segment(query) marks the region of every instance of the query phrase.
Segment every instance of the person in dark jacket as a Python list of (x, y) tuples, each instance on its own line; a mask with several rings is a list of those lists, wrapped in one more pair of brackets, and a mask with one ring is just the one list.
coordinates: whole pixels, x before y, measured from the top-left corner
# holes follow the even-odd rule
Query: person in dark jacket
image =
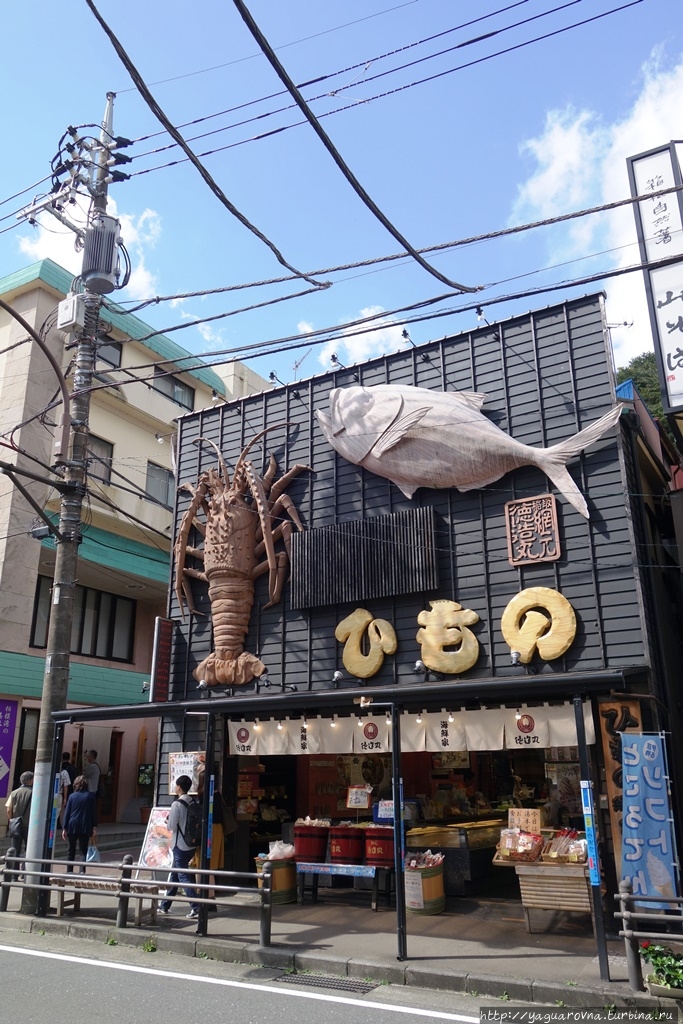
[[(88, 781), (84, 775), (79, 775), (74, 781), (72, 794), (68, 798), (64, 815), (62, 838), (68, 841), (68, 861), (75, 861), (77, 843), (85, 862), (90, 838), (96, 834), (97, 818), (97, 809), (95, 795), (89, 791)], [(72, 872), (74, 866), (70, 865), (66, 870)], [(84, 866), (81, 871), (85, 871)]]

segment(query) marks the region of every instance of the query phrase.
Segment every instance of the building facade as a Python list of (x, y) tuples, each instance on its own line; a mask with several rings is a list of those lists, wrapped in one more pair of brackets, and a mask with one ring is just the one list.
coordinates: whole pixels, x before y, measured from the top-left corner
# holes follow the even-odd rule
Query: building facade
[[(155, 618), (166, 613), (175, 487), (174, 449), (178, 416), (270, 386), (240, 364), (227, 364), (224, 378), (194, 357), (187, 372), (188, 352), (162, 335), (147, 338), (153, 328), (109, 301), (102, 309), (95, 378), (91, 402), (88, 476), (70, 664), (69, 708), (146, 702)], [(42, 524), (31, 504), (6, 474), (0, 477), (0, 667), (3, 711), (2, 784), (8, 792), (22, 771), (32, 768), (42, 689), (55, 549), (52, 539), (35, 540), (31, 531)], [(57, 521), (60, 495), (49, 485), (53, 438), (61, 407), (55, 403), (57, 379), (47, 359), (15, 320), (0, 310), (0, 434), (3, 446), (2, 462), (17, 468), (17, 478), (40, 508)], [(115, 719), (87, 727), (76, 724), (67, 727), (66, 748), (80, 766), (83, 749), (95, 748), (109, 788), (101, 812), (106, 822), (137, 815), (135, 804), (143, 798), (137, 783), (137, 764), (155, 761), (157, 721), (150, 718), (125, 729)], [(74, 351), (71, 337), (55, 329), (57, 306), (71, 288), (71, 275), (48, 259), (0, 280), (0, 294), (41, 336), (69, 381)], [(20, 476), (24, 470), (46, 480)]]
[[(647, 437), (631, 401), (624, 403), (606, 428), (568, 461), (569, 481), (533, 453), (490, 481), (479, 439), (494, 423), (501, 431), (493, 445), (506, 466), (510, 437), (537, 451), (561, 445), (618, 407), (602, 297), (598, 293), (180, 418), (178, 480), (214, 491), (219, 449), (228, 475), (256, 524), (254, 559), (222, 549), (223, 568), (198, 552), (206, 542), (191, 522), (204, 519), (199, 503), (181, 491), (176, 513), (176, 538), (187, 527), (187, 556), (174, 573), (169, 611), (174, 625), (169, 701), (163, 721), (158, 799), (167, 802), (175, 755), (205, 748), (205, 721), (215, 722), (216, 765), (225, 789), (236, 790), (238, 817), (263, 830), (261, 805), (282, 816), (344, 816), (344, 785), (358, 765), (385, 756), (391, 746), (384, 705), (402, 716), (405, 793), (440, 818), (440, 787), (458, 794), (470, 775), (485, 808), (510, 797), (517, 781), (538, 804), (558, 785), (573, 822), (579, 824), (577, 732), (572, 707), (581, 698), (603, 848), (611, 884), (617, 879), (623, 802), (619, 733), (677, 729), (679, 710), (676, 658), (680, 664), (680, 576), (670, 498), (674, 452)], [(367, 451), (413, 408), (377, 423), (360, 406), (378, 385), (391, 400), (430, 404), (430, 393), (462, 392), (476, 413), (461, 423), (449, 414), (421, 436), (427, 476), (410, 499), (397, 440), (393, 481), (368, 468)], [(207, 581), (221, 568), (226, 585), (248, 573), (255, 578), (239, 599), (230, 591), (228, 611), (245, 602), (237, 627), (211, 601)], [(363, 414), (339, 430), (334, 448), (318, 414), (332, 422), (345, 400)], [(273, 532), (273, 573), (254, 567), (264, 556), (260, 532)], [(271, 500), (284, 474), (286, 502)], [(238, 537), (237, 519), (225, 517), (228, 536)], [(454, 461), (447, 474), (434, 475), (434, 457), (439, 465)], [(235, 471), (247, 463), (253, 468), (252, 483)], [(276, 577), (291, 572), (278, 601)], [(344, 430), (355, 461), (341, 453)], [(419, 435), (419, 425), (407, 424), (407, 438)], [(674, 749), (671, 775), (681, 778)], [(207, 718), (186, 714), (193, 707), (204, 709)], [(359, 696), (376, 705), (359, 711)], [(256, 797), (240, 799), (250, 786)]]

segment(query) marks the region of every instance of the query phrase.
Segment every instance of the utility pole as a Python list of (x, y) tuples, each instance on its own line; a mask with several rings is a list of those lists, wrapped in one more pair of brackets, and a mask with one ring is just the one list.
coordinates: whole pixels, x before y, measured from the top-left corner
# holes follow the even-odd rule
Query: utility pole
[[(71, 223), (65, 215), (61, 204), (39, 204), (81, 235), (84, 244), (81, 277), (84, 291), (70, 294), (60, 305), (58, 322), (62, 329), (72, 329), (77, 336), (75, 367), (70, 405), (71, 411), (70, 452), (64, 461), (65, 471), (61, 487), (60, 512), (40, 716), (37, 738), (33, 791), (26, 854), (28, 879), (38, 882), (41, 865), (36, 863), (49, 855), (54, 783), (52, 768), (55, 729), (52, 713), (67, 707), (71, 641), (79, 546), (81, 539), (82, 509), (86, 486), (90, 399), (94, 371), (100, 308), (103, 294), (114, 290), (118, 285), (119, 222), (106, 213), (108, 183), (128, 177), (118, 172), (111, 173), (110, 166), (128, 159), (111, 155), (114, 148), (127, 142), (113, 137), (113, 106), (115, 94), (109, 93), (99, 141), (84, 142), (75, 129), (69, 129), (72, 139), (68, 151), (79, 149), (79, 157), (70, 164), (72, 190), (77, 182), (86, 184), (92, 200), (85, 231)], [(38, 907), (39, 889), (23, 889), (22, 913), (35, 913)], [(34, 207), (23, 214), (30, 216), (36, 211)]]

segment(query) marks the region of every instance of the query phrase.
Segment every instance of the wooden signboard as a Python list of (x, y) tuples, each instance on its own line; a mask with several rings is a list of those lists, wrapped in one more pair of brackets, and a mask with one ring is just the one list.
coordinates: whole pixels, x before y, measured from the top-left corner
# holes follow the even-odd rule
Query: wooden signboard
[(607, 791), (615, 862), (617, 870), (617, 877), (621, 878), (621, 828), (623, 795), (622, 784), (622, 766), (621, 733), (625, 732), (638, 733), (642, 732), (642, 716), (638, 700), (614, 700), (598, 704), (601, 736), (604, 757)]

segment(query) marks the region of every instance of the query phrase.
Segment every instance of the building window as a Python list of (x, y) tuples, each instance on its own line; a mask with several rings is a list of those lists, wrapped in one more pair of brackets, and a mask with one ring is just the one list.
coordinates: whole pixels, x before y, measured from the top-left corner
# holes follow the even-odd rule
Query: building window
[(119, 368), (121, 365), (122, 349), (122, 344), (113, 340), (108, 338), (104, 338), (97, 344), (96, 351), (96, 363), (102, 362), (111, 368)]
[(146, 488), (147, 494), (163, 505), (172, 509), (174, 505), (176, 489), (175, 476), (171, 471), (152, 462), (147, 462)]
[(89, 455), (88, 474), (90, 478), (98, 480), (106, 484), (110, 484), (111, 480), (111, 470), (113, 454), (113, 445), (106, 441), (91, 434), (88, 441), (88, 451)]
[[(77, 585), (75, 589), (70, 653), (101, 659), (128, 662), (133, 660), (136, 602), (131, 599)], [(30, 642), (32, 647), (46, 648), (54, 580), (48, 577), (39, 576), (34, 611), (34, 616)]]
[(180, 406), (191, 411), (194, 409), (194, 389), (160, 367), (155, 366), (152, 387)]

